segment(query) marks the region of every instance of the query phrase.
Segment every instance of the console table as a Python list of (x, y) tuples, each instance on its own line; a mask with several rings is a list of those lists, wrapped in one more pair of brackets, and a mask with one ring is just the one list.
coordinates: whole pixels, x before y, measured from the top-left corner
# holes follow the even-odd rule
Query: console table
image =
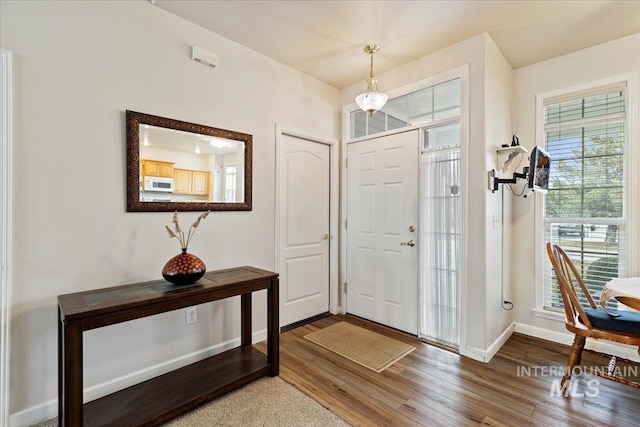
[[(157, 425), (258, 378), (268, 375), (273, 376), (279, 375), (279, 319), (278, 274), (244, 265), (243, 267), (207, 272), (195, 285), (177, 286), (163, 280), (113, 287), (58, 296), (59, 319), (58, 326), (59, 426), (88, 426), (125, 425), (130, 426)], [(241, 345), (235, 348), (87, 403), (83, 405), (83, 332), (89, 330), (239, 295), (241, 298)], [(267, 356), (252, 347), (251, 318), (252, 292), (267, 289)]]

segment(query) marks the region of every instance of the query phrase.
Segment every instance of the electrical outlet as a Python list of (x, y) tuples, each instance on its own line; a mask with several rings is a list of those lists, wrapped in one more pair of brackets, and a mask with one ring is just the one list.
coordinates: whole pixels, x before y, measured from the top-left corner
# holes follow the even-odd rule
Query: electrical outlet
[(195, 307), (191, 307), (186, 309), (186, 323), (187, 325), (194, 324), (197, 322), (197, 308)]

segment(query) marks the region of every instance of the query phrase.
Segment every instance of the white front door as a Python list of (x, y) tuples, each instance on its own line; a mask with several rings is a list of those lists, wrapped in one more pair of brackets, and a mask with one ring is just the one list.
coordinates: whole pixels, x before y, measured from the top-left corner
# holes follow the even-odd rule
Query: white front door
[(418, 199), (419, 129), (360, 142), (348, 144), (347, 149), (348, 166), (347, 175), (347, 312), (377, 322), (417, 335), (418, 283)]
[(330, 204), (330, 149), (329, 145), (282, 133), (280, 142), (279, 159), (279, 261), (280, 287), (280, 311), (281, 327), (329, 311), (329, 266), (330, 230), (329, 226)]

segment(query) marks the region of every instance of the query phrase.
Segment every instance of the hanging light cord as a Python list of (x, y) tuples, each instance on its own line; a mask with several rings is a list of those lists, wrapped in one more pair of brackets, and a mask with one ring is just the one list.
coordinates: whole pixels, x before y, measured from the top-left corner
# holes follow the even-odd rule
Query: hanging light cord
[(377, 49), (376, 49), (371, 48), (369, 52), (370, 56), (370, 75), (368, 80), (367, 93), (373, 92), (375, 88), (375, 92), (379, 92), (378, 86), (377, 85), (377, 81), (374, 77), (374, 55), (377, 51)]
[[(373, 52), (370, 52), (370, 76), (368, 80), (368, 84), (366, 92), (370, 94), (373, 90), (373, 87), (375, 80), (374, 81), (373, 66)], [(376, 88), (377, 90), (377, 86), (376, 84)]]

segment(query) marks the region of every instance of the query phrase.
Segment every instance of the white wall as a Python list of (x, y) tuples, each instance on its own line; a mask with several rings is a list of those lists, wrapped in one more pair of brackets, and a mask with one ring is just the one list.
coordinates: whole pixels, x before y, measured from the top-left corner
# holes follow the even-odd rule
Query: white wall
[[(474, 170), (473, 175), (484, 187), (482, 192), (487, 196), (486, 211), (486, 240), (485, 244), (486, 282), (486, 326), (485, 348), (489, 347), (502, 334), (512, 321), (511, 311), (506, 310), (503, 306), (503, 289), (508, 290), (508, 252), (508, 239), (510, 228), (510, 211), (508, 207), (510, 194), (502, 195), (506, 190), (505, 186), (495, 193), (488, 191), (488, 182), (487, 171), (493, 169), (500, 170), (502, 165), (497, 164), (496, 149), (511, 142), (512, 132), (512, 101), (514, 86), (513, 70), (492, 39), (488, 37), (486, 48), (485, 95), (485, 163), (489, 165), (485, 170)], [(507, 242), (503, 247), (503, 241)]]
[(210, 165), (215, 157), (215, 154), (199, 154), (157, 147), (140, 145), (140, 159), (159, 160), (174, 163), (174, 168), (204, 171), (211, 171)]
[[(339, 138), (338, 90), (143, 2), (92, 1), (88, 2), (0, 2), (2, 48), (13, 52), (14, 77), (13, 134), (13, 229), (11, 322), (10, 407), (14, 423), (29, 422), (56, 415), (57, 380), (56, 295), (159, 278), (163, 263), (179, 252), (178, 244), (168, 238), (163, 226), (170, 223), (171, 213), (125, 213), (125, 109), (131, 110), (253, 134), (253, 212), (214, 212), (200, 226), (189, 248), (212, 269), (249, 265), (274, 270), (275, 122), (283, 123), (327, 139)], [(239, 304), (235, 301), (201, 308), (197, 325), (185, 327), (184, 310), (85, 333), (85, 387), (90, 387), (239, 337)], [(216, 53), (221, 62), (216, 70), (189, 59), (192, 44)], [(263, 294), (254, 299), (254, 331), (263, 331), (266, 326)], [(183, 224), (191, 224), (197, 213), (179, 215)]]
[[(519, 131), (521, 144), (530, 150), (535, 144), (535, 98), (537, 94), (603, 79), (632, 72), (638, 73), (640, 69), (640, 33), (621, 39), (518, 69), (515, 73), (516, 101), (517, 111), (520, 115)], [(514, 305), (514, 320), (523, 325), (523, 330), (553, 339), (561, 336), (557, 333), (566, 333), (562, 316), (557, 321), (536, 316), (532, 311), (535, 306), (534, 288), (534, 248), (532, 244), (534, 237), (534, 206), (531, 199), (512, 198), (513, 210), (512, 238), (510, 243), (512, 256), (512, 273), (510, 278)], [(640, 175), (636, 171), (640, 161), (640, 149), (635, 148), (635, 167), (628, 171), (634, 176), (630, 185), (634, 194), (628, 202), (634, 205), (629, 216), (631, 233), (629, 241), (634, 256), (629, 260), (635, 267), (629, 271), (630, 275), (640, 275), (640, 261), (637, 256), (640, 252), (640, 198), (637, 190), (640, 186)], [(638, 117), (630, 114), (630, 119), (635, 128), (626, 130), (628, 134), (635, 132), (636, 140), (630, 140), (628, 144), (638, 147)], [(640, 88), (636, 87), (635, 97), (640, 100)], [(592, 344), (588, 341), (587, 348)]]

